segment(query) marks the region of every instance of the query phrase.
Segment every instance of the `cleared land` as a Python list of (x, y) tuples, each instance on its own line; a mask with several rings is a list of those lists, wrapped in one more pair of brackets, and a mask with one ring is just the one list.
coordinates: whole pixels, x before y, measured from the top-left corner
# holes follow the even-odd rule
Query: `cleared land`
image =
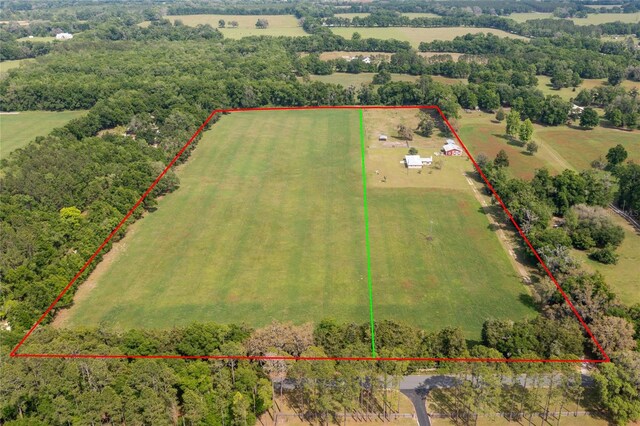
[[(568, 168), (579, 171), (590, 168), (591, 161), (605, 155), (610, 148), (621, 143), (628, 152), (630, 161), (640, 162), (640, 131), (628, 131), (598, 127), (591, 130), (584, 130), (572, 128), (566, 126), (546, 127), (535, 125), (534, 139), (540, 146), (539, 152), (532, 156), (525, 152), (523, 148), (509, 142), (504, 135), (505, 124), (494, 122), (492, 114), (474, 112), (469, 114), (463, 114), (459, 134), (469, 149), (476, 155), (482, 152), (492, 159), (501, 148), (507, 152), (510, 162), (509, 169), (513, 175), (528, 179), (532, 177), (535, 169), (546, 167), (554, 174)], [(611, 211), (610, 215), (615, 222), (622, 226), (625, 231), (625, 239), (616, 252), (620, 257), (618, 265), (604, 265), (590, 260), (584, 252), (573, 252), (583, 263), (587, 269), (599, 271), (605, 276), (606, 280), (623, 302), (630, 304), (640, 302), (640, 294), (637, 277), (639, 272), (640, 256), (640, 235), (623, 219)]]
[[(606, 13), (602, 14), (594, 13), (589, 14), (586, 18), (565, 18), (573, 21), (577, 25), (594, 25), (619, 21), (626, 23), (635, 23), (640, 21), (640, 12), (626, 14), (618, 13)], [(542, 13), (531, 12), (527, 13), (514, 13), (508, 16), (510, 18), (518, 22), (524, 22), (528, 20), (545, 19), (550, 19), (554, 18), (552, 13)]]
[[(274, 36), (303, 36), (308, 35), (300, 26), (297, 19), (292, 15), (170, 15), (164, 17), (173, 22), (180, 19), (185, 25), (194, 26), (204, 24), (208, 24), (222, 32), (225, 37), (238, 39), (249, 36), (259, 36), (263, 35)], [(238, 21), (238, 28), (218, 28), (219, 19), (225, 20), (225, 22)], [(255, 25), (258, 19), (265, 19), (270, 23), (267, 29), (257, 29)]]
[[(333, 51), (329, 52), (322, 52), (320, 55), (320, 59), (324, 60), (337, 59), (347, 56), (362, 56), (379, 57), (387, 59), (387, 60), (391, 58), (392, 54), (390, 53), (372, 52), (356, 51)], [(452, 52), (418, 52), (418, 55), (427, 58), (438, 55), (450, 55), (452, 59), (457, 61), (464, 54)]]
[(501, 148), (507, 152), (511, 163), (510, 168), (514, 175), (525, 178), (532, 177), (535, 169), (545, 166), (553, 173), (558, 173), (567, 168), (582, 170), (590, 167), (590, 163), (599, 157), (604, 156), (611, 147), (621, 144), (628, 150), (630, 160), (640, 161), (640, 131), (630, 131), (598, 127), (591, 130), (585, 130), (563, 126), (548, 126), (534, 125), (534, 140), (540, 144), (540, 151), (532, 156), (527, 153), (523, 147), (509, 141), (505, 134), (505, 122), (499, 123), (493, 119), (495, 115), (479, 112), (462, 113), (461, 124), (459, 135), (468, 147), (475, 153), (484, 153), (490, 157), (494, 157)]
[(83, 115), (86, 111), (69, 111), (59, 112), (37, 111), (30, 111), (14, 114), (0, 114), (0, 157), (4, 158), (12, 151), (24, 146), (38, 136), (45, 136), (55, 128), (63, 126), (72, 119)]
[[(539, 75), (537, 76), (538, 82), (538, 88), (546, 95), (558, 95), (563, 99), (568, 101), (576, 97), (580, 90), (585, 89), (592, 89), (599, 86), (608, 84), (606, 79), (585, 79), (580, 86), (578, 86), (574, 92), (573, 87), (559, 89), (559, 90), (554, 89), (551, 84), (551, 78), (547, 76)], [(628, 80), (624, 80), (621, 84), (626, 90), (630, 90), (634, 88), (640, 89), (640, 83)]]
[[(311, 75), (310, 77), (312, 81), (319, 81), (325, 83), (339, 84), (346, 87), (351, 86), (359, 87), (362, 84), (372, 83), (375, 73), (361, 73), (357, 74), (343, 73), (335, 73), (328, 75)], [(420, 76), (414, 76), (403, 74), (392, 74), (392, 81), (407, 81), (412, 82), (417, 80)]]
[(21, 64), (25, 64), (34, 61), (34, 59), (19, 59), (21, 60), (16, 60), (4, 61), (0, 62), (0, 78), (2, 78), (2, 75), (8, 72), (9, 70), (17, 68), (21, 66)]
[[(365, 130), (367, 149), (367, 173), (372, 263), (374, 312), (377, 320), (398, 318), (399, 312), (410, 322), (429, 330), (436, 330), (448, 326), (460, 326), (469, 338), (478, 338), (483, 321), (489, 318), (509, 318), (514, 319), (534, 316), (536, 312), (522, 302), (528, 294), (498, 237), (491, 227), (485, 211), (474, 195), (465, 175), (472, 173), (472, 163), (465, 157), (434, 157), (444, 142), (444, 138), (436, 135), (426, 138), (416, 135), (410, 145), (417, 148), (421, 156), (433, 156), (435, 162), (441, 162), (441, 169), (435, 166), (409, 170), (400, 162), (407, 151), (406, 146), (389, 147), (392, 143), (401, 144), (394, 128), (400, 123), (415, 128), (417, 124), (416, 111), (387, 111), (365, 110)], [(390, 143), (386, 144), (377, 140), (380, 133), (388, 134)]]
[(395, 27), (381, 27), (369, 28), (353, 27), (341, 28), (335, 27), (330, 29), (336, 34), (347, 38), (351, 38), (354, 32), (358, 32), (364, 38), (393, 39), (410, 42), (415, 48), (422, 42), (428, 42), (436, 40), (452, 40), (456, 37), (471, 33), (490, 33), (498, 36), (522, 39), (526, 39), (525, 37), (490, 28), (451, 27), (431, 28)]
[(274, 319), (299, 323), (327, 317), (362, 323), (368, 321), (368, 310), (358, 120), (356, 111), (282, 111), (271, 113), (241, 113), (225, 117), (204, 135), (193, 155), (180, 174), (181, 188), (160, 201), (157, 211), (141, 220), (133, 238), (125, 237), (127, 246), (107, 271), (100, 276), (85, 300), (70, 310), (69, 326), (104, 323), (113, 327), (168, 327), (197, 320), (266, 325)]
[[(158, 210), (135, 224), (105, 268), (82, 285), (88, 289), (57, 325), (68, 326), (100, 324), (115, 328), (142, 327), (168, 327), (196, 320), (245, 323), (258, 327), (276, 320), (300, 323), (329, 317), (362, 323), (369, 320), (364, 213), (358, 111), (310, 111), (239, 113), (224, 117), (203, 138), (189, 162), (180, 170), (181, 188), (159, 201)], [(488, 316), (516, 319), (536, 314), (520, 300), (526, 292), (490, 224), (462, 173), (471, 165), (465, 158), (448, 158), (441, 172), (408, 174), (400, 164), (405, 148), (377, 148), (368, 142), (382, 129), (406, 118), (392, 114), (385, 118), (366, 113), (367, 169), (375, 319), (398, 319), (433, 331), (445, 325), (460, 325), (468, 336), (477, 339), (482, 323)], [(441, 139), (416, 140), (422, 152), (440, 143)], [(382, 184), (375, 170), (384, 167), (391, 186)], [(428, 246), (419, 233), (432, 231), (435, 237)], [(405, 121), (413, 126), (415, 111)]]
[(23, 37), (16, 40), (19, 41), (23, 41), (42, 42), (50, 42), (56, 40), (55, 37), (51, 36), (47, 36), (41, 37), (35, 36), (31, 38), (27, 37)]

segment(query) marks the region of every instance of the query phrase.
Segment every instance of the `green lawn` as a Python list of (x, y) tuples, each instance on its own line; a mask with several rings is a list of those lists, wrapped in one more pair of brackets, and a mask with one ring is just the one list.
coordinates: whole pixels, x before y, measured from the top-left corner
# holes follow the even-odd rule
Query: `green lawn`
[[(56, 322), (59, 326), (103, 325), (121, 329), (135, 327), (163, 328), (195, 321), (243, 322), (258, 327), (276, 320), (299, 323), (327, 318), (364, 323), (369, 320), (369, 306), (358, 111), (310, 111), (237, 113), (226, 116), (204, 135), (192, 157), (179, 172), (181, 188), (160, 200), (157, 210), (141, 219), (80, 289), (75, 305)], [(517, 319), (535, 314), (519, 300), (525, 291), (480, 206), (458, 166), (471, 167), (463, 158), (451, 159), (439, 184), (427, 183), (432, 188), (384, 187), (374, 181), (375, 170), (368, 170), (374, 312), (376, 319), (397, 319), (433, 330), (446, 325), (460, 325), (469, 337), (478, 338), (482, 323), (488, 316)], [(428, 230), (432, 219), (435, 238), (428, 247), (420, 234)], [(437, 189), (439, 185), (459, 190)], [(388, 149), (400, 155), (401, 149)]]
[[(220, 30), (226, 38), (239, 38), (256, 35), (283, 36), (303, 36), (307, 35), (299, 24), (295, 16), (291, 15), (170, 15), (164, 17), (174, 22), (176, 19), (182, 21), (185, 25), (194, 26), (201, 24), (208, 24)], [(236, 20), (239, 24), (237, 28), (218, 28), (218, 23), (221, 18), (227, 22)], [(266, 19), (269, 23), (269, 27), (265, 29), (257, 29), (255, 25), (258, 19)]]
[(83, 115), (86, 111), (70, 111), (58, 112), (36, 111), (29, 111), (16, 114), (0, 114), (0, 157), (4, 159), (11, 151), (24, 146), (38, 136), (45, 136), (53, 129), (64, 125), (72, 119)]
[(471, 33), (489, 33), (504, 37), (525, 39), (527, 38), (499, 30), (488, 28), (452, 27), (430, 28), (396, 27), (374, 27), (370, 28), (352, 27), (336, 27), (331, 29), (333, 33), (347, 38), (351, 38), (353, 33), (358, 32), (363, 38), (396, 39), (402, 41), (409, 41), (416, 49), (421, 42), (428, 42), (436, 40), (452, 40), (456, 37)]

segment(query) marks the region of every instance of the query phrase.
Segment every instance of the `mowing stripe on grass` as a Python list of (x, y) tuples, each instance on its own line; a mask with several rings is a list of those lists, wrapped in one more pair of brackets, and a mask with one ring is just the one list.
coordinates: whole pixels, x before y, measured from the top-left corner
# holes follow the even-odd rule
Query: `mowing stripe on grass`
[(367, 261), (367, 276), (369, 299), (370, 327), (371, 327), (371, 343), (372, 355), (375, 359), (377, 356), (375, 346), (374, 313), (373, 315), (372, 286), (371, 255), (369, 233), (368, 208), (367, 197), (367, 189), (366, 178), (364, 134), (363, 110), (359, 109), (359, 114), (360, 137), (361, 153), (362, 175), (363, 187), (364, 215), (365, 229), (365, 237)]

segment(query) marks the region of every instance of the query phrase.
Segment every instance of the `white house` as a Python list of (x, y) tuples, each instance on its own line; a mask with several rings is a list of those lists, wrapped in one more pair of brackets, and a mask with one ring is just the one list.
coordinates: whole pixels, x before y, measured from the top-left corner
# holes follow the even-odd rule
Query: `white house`
[(68, 40), (73, 38), (73, 35), (69, 33), (60, 33), (55, 35), (56, 40)]
[(404, 162), (407, 168), (412, 169), (419, 169), (423, 167), (423, 165), (432, 165), (432, 157), (420, 157), (420, 155), (405, 155)]

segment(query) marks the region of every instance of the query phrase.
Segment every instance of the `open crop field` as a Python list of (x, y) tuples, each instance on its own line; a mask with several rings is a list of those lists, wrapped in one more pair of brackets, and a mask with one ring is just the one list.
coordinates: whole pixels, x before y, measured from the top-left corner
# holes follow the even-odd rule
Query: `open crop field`
[[(210, 15), (170, 15), (164, 17), (174, 22), (178, 20), (182, 21), (185, 25), (194, 26), (202, 24), (208, 24), (215, 28), (219, 29), (225, 37), (237, 39), (249, 36), (259, 35), (278, 36), (303, 36), (307, 35), (299, 25), (297, 19), (292, 15)], [(225, 20), (225, 22), (234, 21), (238, 21), (238, 28), (233, 28), (228, 27), (222, 28), (218, 28), (219, 19)], [(255, 25), (258, 19), (265, 19), (270, 23), (267, 29), (257, 29)]]
[(524, 37), (499, 30), (487, 28), (453, 27), (429, 28), (397, 27), (374, 27), (376, 28), (362, 27), (335, 27), (331, 29), (333, 33), (347, 38), (351, 38), (354, 32), (358, 32), (364, 38), (394, 39), (402, 41), (407, 41), (417, 48), (421, 42), (430, 42), (436, 40), (452, 40), (456, 37), (471, 33), (474, 34), (478, 33), (493, 34), (498, 36), (522, 39), (527, 39)]
[(37, 111), (30, 111), (14, 114), (0, 114), (0, 157), (4, 157), (14, 150), (24, 146), (38, 136), (46, 136), (53, 129), (64, 125), (72, 119), (83, 115), (86, 111), (69, 111), (59, 112)]
[[(328, 318), (365, 323), (369, 318), (368, 280), (362, 168), (358, 110), (307, 111), (238, 113), (223, 117), (202, 139), (190, 160), (180, 169), (181, 188), (159, 201), (158, 210), (141, 219), (80, 289), (74, 306), (56, 322), (60, 327), (100, 324), (115, 328), (142, 327), (169, 327), (194, 321), (237, 322), (259, 327), (276, 320), (300, 323)], [(395, 319), (433, 330), (447, 325), (460, 326), (470, 338), (478, 338), (483, 321), (488, 317), (519, 319), (536, 313), (521, 301), (526, 292), (464, 175), (471, 163), (463, 157), (445, 159), (440, 171), (409, 174), (399, 163), (406, 151), (401, 148), (375, 148), (378, 132), (400, 120), (414, 121), (415, 111), (408, 118), (392, 114), (383, 119), (373, 113), (365, 112), (365, 140), (374, 315), (376, 320)], [(414, 141), (426, 156), (429, 145), (442, 144), (442, 138)], [(379, 182), (381, 170), (388, 175), (388, 185)], [(428, 246), (421, 234), (434, 232)]]

